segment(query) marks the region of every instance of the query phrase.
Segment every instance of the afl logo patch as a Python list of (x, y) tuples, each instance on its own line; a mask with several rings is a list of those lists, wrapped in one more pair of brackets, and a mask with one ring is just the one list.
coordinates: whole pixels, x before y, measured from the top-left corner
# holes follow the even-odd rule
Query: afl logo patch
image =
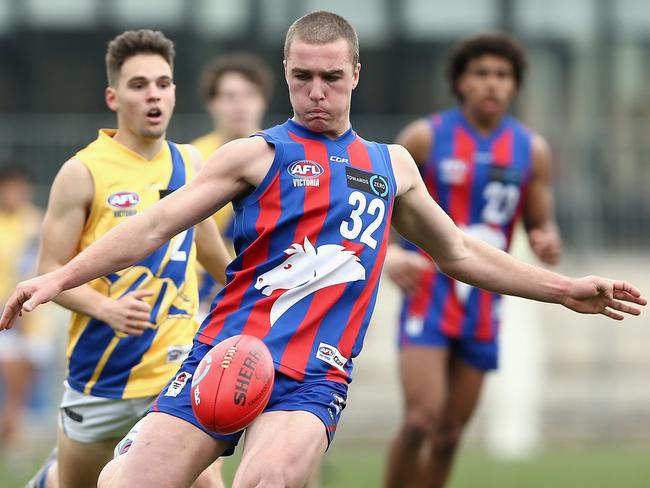
[(107, 203), (111, 206), (120, 209), (127, 209), (136, 206), (139, 202), (140, 198), (138, 194), (134, 192), (127, 192), (117, 192), (110, 195), (107, 199)]
[(322, 166), (318, 163), (314, 161), (308, 160), (299, 160), (294, 162), (289, 165), (288, 170), (289, 174), (294, 177), (306, 179), (310, 179), (317, 178), (323, 174), (324, 170)]
[(321, 345), (318, 349), (319, 353), (327, 357), (330, 357), (334, 355), (334, 351), (329, 346), (325, 345)]

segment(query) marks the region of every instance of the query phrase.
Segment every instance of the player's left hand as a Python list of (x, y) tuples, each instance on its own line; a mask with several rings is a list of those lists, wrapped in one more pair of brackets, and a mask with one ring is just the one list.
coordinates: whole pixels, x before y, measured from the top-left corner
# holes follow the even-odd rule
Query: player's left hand
[(49, 273), (44, 275), (19, 283), (14, 292), (7, 301), (0, 320), (0, 331), (11, 328), (18, 317), (22, 316), (23, 312), (30, 312), (39, 305), (47, 302), (55, 298), (62, 291), (62, 287), (52, 273)]
[(554, 265), (558, 263), (561, 255), (561, 241), (557, 232), (551, 230), (531, 229), (528, 233), (528, 237), (531, 248), (539, 260), (548, 265)]
[(566, 307), (579, 313), (596, 314), (601, 314), (616, 320), (623, 320), (624, 314), (639, 315), (642, 311), (637, 307), (627, 304), (631, 303), (643, 306), (647, 304), (646, 298), (642, 297), (640, 291), (632, 285), (623, 281), (616, 281), (596, 276), (589, 276), (573, 280), (571, 287), (563, 303)]

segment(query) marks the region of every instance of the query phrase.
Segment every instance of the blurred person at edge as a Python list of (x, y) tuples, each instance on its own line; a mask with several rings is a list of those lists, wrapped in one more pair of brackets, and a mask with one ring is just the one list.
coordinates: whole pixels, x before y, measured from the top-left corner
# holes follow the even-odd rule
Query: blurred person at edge
[[(246, 137), (262, 129), (262, 121), (273, 90), (274, 81), (272, 72), (266, 63), (256, 56), (245, 52), (231, 52), (217, 57), (205, 66), (200, 79), (199, 90), (213, 125), (210, 132), (192, 141), (191, 144), (199, 150), (205, 160), (221, 146), (235, 139)], [(206, 315), (211, 301), (218, 290), (218, 283), (199, 266), (199, 285), (200, 315)], [(213, 216), (230, 252), (235, 255), (232, 243), (233, 233), (233, 210), (231, 204), (227, 204)]]
[[(56, 302), (73, 312), (69, 325), (67, 355), (68, 371), (60, 409), (57, 447), (27, 486), (68, 488), (96, 486), (102, 467), (113, 458), (115, 445), (147, 411), (157, 394), (172, 377), (189, 351), (198, 326), (197, 319), (198, 298), (195, 263), (197, 258), (218, 281), (225, 282), (225, 269), (229, 256), (213, 220), (208, 219), (169, 239), (133, 266), (100, 277), (61, 295)], [(125, 31), (109, 42), (106, 56), (108, 83), (105, 93), (106, 104), (117, 116), (117, 129), (101, 129), (96, 139), (63, 164), (53, 183), (43, 225), (39, 272), (57, 270), (118, 224), (133, 218), (186, 184), (202, 164), (202, 158), (196, 148), (167, 141), (165, 135), (175, 104), (173, 73), (174, 44), (160, 32), (150, 30)], [(196, 483), (201, 486), (222, 486), (218, 464), (206, 469)], [(136, 239), (122, 242), (123, 247), (139, 246)]]
[[(508, 114), (508, 109), (521, 84), (526, 66), (525, 53), (517, 41), (505, 34), (487, 33), (466, 39), (457, 45), (449, 57), (448, 74), (451, 87), (459, 106), (412, 122), (401, 131), (397, 141), (409, 151), (418, 165), (429, 192), (460, 228), (466, 232), (502, 250), (508, 250), (515, 225), (521, 217), (527, 231), (530, 248), (543, 263), (553, 265), (560, 259), (561, 243), (555, 220), (550, 182), (550, 152), (546, 140)], [(421, 250), (407, 242), (389, 246), (386, 262), (387, 273), (404, 292), (400, 317), (399, 344), (399, 365), (405, 408), (400, 428), (391, 445), (386, 480), (386, 487), (443, 487), (448, 478), (462, 433), (477, 406), (486, 372), (497, 368), (500, 295), (467, 285), (442, 274)]]
[[(50, 362), (53, 353), (52, 328), (46, 327), (42, 312), (33, 316), (28, 315), (21, 317), (19, 326), (8, 334), (0, 337), (0, 375), (2, 380), (3, 400), (0, 416), (0, 447), (9, 459), (16, 459), (20, 455), (23, 445), (23, 438), (21, 426), (37, 371)], [(5, 164), (0, 167), (0, 308), (5, 303), (17, 283), (33, 276), (36, 270), (39, 236), (43, 212), (31, 202), (33, 190), (32, 183), (27, 173), (17, 165)]]

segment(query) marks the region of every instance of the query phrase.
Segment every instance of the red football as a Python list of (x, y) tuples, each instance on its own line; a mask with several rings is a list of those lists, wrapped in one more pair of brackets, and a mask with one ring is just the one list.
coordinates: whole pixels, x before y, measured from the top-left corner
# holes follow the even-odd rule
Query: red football
[(199, 363), (192, 382), (191, 391), (193, 412), (201, 424), (209, 430), (221, 434), (230, 434), (246, 428), (263, 410), (267, 404), (272, 390), (274, 379), (274, 365), (272, 357), (266, 345), (256, 337), (248, 335), (237, 335), (227, 339), (212, 348)]

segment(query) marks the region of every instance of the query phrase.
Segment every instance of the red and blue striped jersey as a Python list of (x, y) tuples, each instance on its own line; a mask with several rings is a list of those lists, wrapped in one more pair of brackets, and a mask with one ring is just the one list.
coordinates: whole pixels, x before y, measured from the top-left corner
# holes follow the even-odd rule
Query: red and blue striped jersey
[(323, 378), (341, 382), (350, 381), (354, 357), (359, 354), (374, 305), (385, 254), (396, 187), (387, 146), (363, 140), (351, 129), (333, 140), (290, 121), (257, 134), (275, 148), (275, 156), (269, 172), (253, 192), (234, 202), (234, 243), (237, 257), (227, 268), (227, 284), (214, 300), (211, 311), (199, 330), (198, 341), (213, 345), (235, 334), (250, 334), (263, 339), (273, 356), (277, 370), (297, 380)]
[[(522, 211), (532, 165), (532, 132), (511, 116), (506, 116), (497, 128), (488, 135), (481, 135), (468, 122), (460, 109), (456, 108), (430, 116), (433, 143), (427, 160), (421, 170), (428, 191), (461, 229), (503, 250), (508, 250), (515, 224)], [(421, 321), (427, 324), (433, 323), (444, 334), (452, 337), (473, 338), (480, 340), (493, 340), (498, 332), (500, 295), (476, 288), (454, 280), (437, 271), (423, 273), (417, 294), (405, 299), (403, 314), (409, 322), (401, 340), (408, 340), (409, 329), (415, 334)]]

